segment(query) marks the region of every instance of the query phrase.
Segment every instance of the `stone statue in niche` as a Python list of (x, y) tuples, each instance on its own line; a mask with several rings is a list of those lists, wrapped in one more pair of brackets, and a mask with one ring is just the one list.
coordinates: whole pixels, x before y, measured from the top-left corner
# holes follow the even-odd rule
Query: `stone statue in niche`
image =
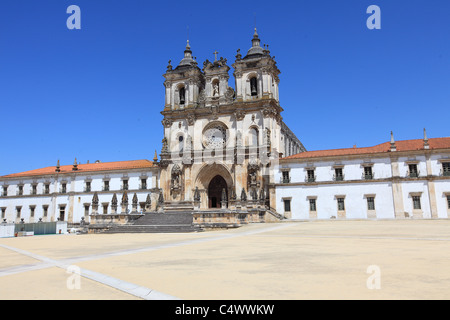
[(171, 190), (177, 190), (181, 188), (181, 169), (178, 164), (177, 165), (176, 163), (172, 169)]
[(250, 175), (250, 183), (251, 185), (255, 185), (256, 183), (256, 172), (251, 172)]
[(257, 180), (258, 173), (259, 167), (255, 162), (251, 162), (248, 166), (248, 181), (249, 187), (256, 188), (254, 187), (259, 187), (259, 183)]
[(240, 130), (238, 130), (236, 134), (236, 146), (238, 147), (242, 147), (243, 145), (242, 138), (242, 134)]
[(173, 175), (172, 182), (172, 188), (174, 189), (178, 189), (180, 186), (180, 178), (178, 174), (174, 174), (176, 175)]
[(219, 96), (219, 87), (217, 83), (214, 83), (213, 86), (213, 96)]
[(198, 187), (196, 187), (194, 193), (194, 201), (195, 201), (199, 202), (201, 197), (200, 195), (200, 191), (199, 191)]

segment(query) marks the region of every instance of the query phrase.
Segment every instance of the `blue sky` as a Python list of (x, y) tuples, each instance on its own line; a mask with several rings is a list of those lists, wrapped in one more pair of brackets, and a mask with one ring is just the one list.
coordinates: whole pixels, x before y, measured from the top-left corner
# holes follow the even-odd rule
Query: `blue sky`
[[(388, 141), (392, 130), (397, 140), (421, 138), (424, 126), (430, 137), (449, 137), (448, 117), (450, 105), (450, 1), (446, 0), (371, 0), (247, 1), (218, 1), (70, 0), (2, 0), (0, 11), (0, 123), (2, 135), (0, 153), (0, 175), (56, 165), (58, 159), (64, 164), (72, 164), (75, 157), (81, 162), (152, 159), (155, 151), (160, 152), (163, 132), (161, 111), (164, 105), (163, 77), (169, 58), (175, 66), (182, 58), (186, 42), (188, 25), (191, 48), (201, 67), (205, 59), (213, 60), (215, 50), (232, 65), (238, 48), (244, 53), (250, 48), (255, 20), (262, 43), (268, 44), (280, 70), (280, 100), (284, 120), (308, 150), (371, 146)], [(66, 8), (73, 3), (81, 8), (81, 30), (68, 30)], [(373, 3), (381, 8), (381, 30), (368, 30), (366, 8)], [(235, 86), (231, 69), (230, 85)]]

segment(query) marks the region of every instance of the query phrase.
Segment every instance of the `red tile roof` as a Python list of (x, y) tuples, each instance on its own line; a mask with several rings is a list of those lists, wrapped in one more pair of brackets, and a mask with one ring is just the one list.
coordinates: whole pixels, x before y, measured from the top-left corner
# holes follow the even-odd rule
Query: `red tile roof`
[[(60, 166), (60, 170), (59, 174), (69, 173), (76, 172), (91, 172), (102, 171), (125, 170), (130, 169), (149, 168), (153, 167), (153, 162), (148, 160), (142, 160), (121, 161), (113, 162), (104, 162), (85, 164), (78, 164), (78, 170), (72, 171), (73, 165), (64, 165)], [(3, 176), (1, 178), (28, 177), (28, 176), (47, 175), (55, 174), (58, 172), (55, 172), (56, 166), (48, 167)]]
[[(352, 148), (310, 151), (308, 151), (293, 155), (281, 159), (279, 160), (298, 159), (303, 159), (321, 157), (343, 156), (352, 155), (366, 155), (389, 152), (391, 147), (390, 142), (386, 142), (372, 147)], [(395, 143), (397, 152), (406, 151), (424, 150), (424, 139), (417, 139), (415, 140), (410, 140), (396, 141)], [(430, 138), (428, 142), (430, 150), (439, 149), (450, 149), (450, 137), (446, 137), (444, 138)]]

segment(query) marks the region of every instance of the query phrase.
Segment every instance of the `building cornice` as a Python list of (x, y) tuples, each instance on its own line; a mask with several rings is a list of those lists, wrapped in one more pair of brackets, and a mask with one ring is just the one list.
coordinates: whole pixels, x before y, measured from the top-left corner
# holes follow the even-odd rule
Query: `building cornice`
[(442, 154), (446, 154), (450, 155), (450, 149), (424, 149), (420, 150), (403, 151), (387, 152), (370, 153), (352, 154), (346, 155), (326, 156), (322, 156), (302, 158), (279, 158), (280, 163), (295, 163), (318, 162), (326, 162), (340, 160), (354, 160), (359, 159), (364, 160), (378, 158), (376, 159), (386, 158), (397, 161), (399, 157), (404, 157), (422, 155)]
[(51, 174), (29, 175), (23, 175), (12, 177), (0, 177), (0, 182), (14, 181), (23, 180), (27, 180), (31, 179), (35, 180), (42, 179), (47, 179), (58, 180), (61, 178), (71, 178), (73, 181), (76, 177), (90, 175), (90, 176), (94, 175), (115, 174), (134, 172), (151, 171), (159, 171), (159, 166), (152, 166), (154, 167), (138, 168), (123, 169), (111, 170), (89, 170), (67, 172), (63, 172)]

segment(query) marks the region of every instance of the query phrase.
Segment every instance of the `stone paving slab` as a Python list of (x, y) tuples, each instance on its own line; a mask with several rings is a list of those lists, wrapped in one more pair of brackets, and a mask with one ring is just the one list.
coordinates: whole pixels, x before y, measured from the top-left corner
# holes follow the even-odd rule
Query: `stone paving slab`
[[(450, 299), (450, 220), (387, 220), (383, 221), (326, 221), (253, 224), (238, 229), (184, 234), (118, 234), (37, 236), (33, 237), (0, 239), (0, 299), (141, 299), (150, 292), (154, 293), (152, 298), (205, 299), (282, 299), (287, 300), (310, 299)], [(52, 266), (52, 262), (75, 266), (86, 272), (81, 279), (81, 288), (69, 290), (66, 285), (69, 275), (64, 268)], [(379, 279), (379, 288), (368, 289), (376, 284)], [(122, 289), (114, 288), (113, 284), (120, 284)], [(95, 276), (91, 279), (87, 276), (90, 272)]]

